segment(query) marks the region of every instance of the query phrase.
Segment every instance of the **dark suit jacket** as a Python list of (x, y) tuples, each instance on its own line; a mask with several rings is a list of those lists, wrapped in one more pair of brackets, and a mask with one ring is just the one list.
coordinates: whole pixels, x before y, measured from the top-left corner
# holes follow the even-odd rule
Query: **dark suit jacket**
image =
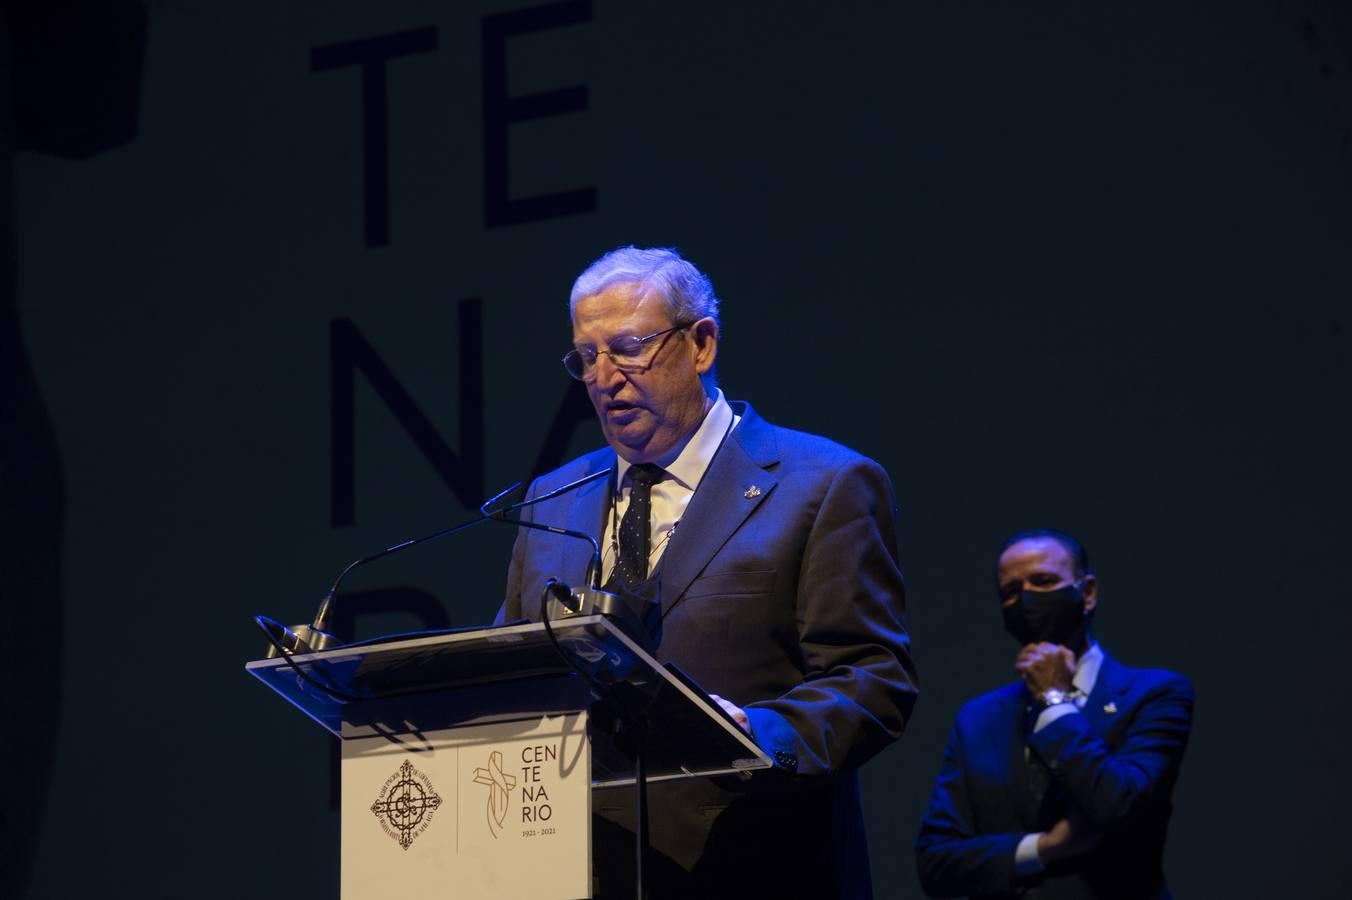
[[(1026, 734), (1027, 692), (1019, 682), (972, 700), (960, 710), (916, 845), (918, 866), (924, 891), (931, 896), (1015, 897), (1026, 894), (1050, 898), (1168, 898), (1161, 865), (1173, 789), (1190, 730), (1193, 692), (1187, 679), (1171, 672), (1128, 668), (1105, 655), (1095, 686), (1080, 715), (1064, 715), (1036, 734)], [(1054, 822), (1040, 819), (1026, 782), (1025, 743), (1049, 768), (1058, 788), (1105, 835), (1099, 844), (1081, 856), (1052, 865), (1041, 877), (1014, 879), (1015, 848), (1024, 834), (1047, 830)]]
[[(656, 896), (731, 895), (740, 878), (751, 877), (764, 896), (831, 898), (872, 896), (855, 769), (900, 735), (917, 694), (904, 621), (904, 591), (895, 553), (894, 510), (890, 481), (878, 464), (826, 439), (769, 425), (746, 405), (741, 421), (715, 456), (664, 553), (658, 573), (664, 618), (658, 657), (678, 664), (705, 689), (745, 708), (760, 746), (790, 766), (745, 782), (698, 780), (653, 785), (650, 790), (651, 841), (668, 869)], [(575, 586), (583, 581), (590, 552), (584, 543), (538, 531), (519, 530), (500, 619), (537, 618), (543, 583), (553, 575)], [(612, 479), (601, 479), (565, 496), (528, 508), (534, 520), (601, 535)], [(627, 790), (597, 793), (600, 844), (631, 829), (632, 796)], [(608, 448), (580, 458), (533, 483), (531, 497), (616, 463)], [(618, 863), (598, 854), (598, 870)]]

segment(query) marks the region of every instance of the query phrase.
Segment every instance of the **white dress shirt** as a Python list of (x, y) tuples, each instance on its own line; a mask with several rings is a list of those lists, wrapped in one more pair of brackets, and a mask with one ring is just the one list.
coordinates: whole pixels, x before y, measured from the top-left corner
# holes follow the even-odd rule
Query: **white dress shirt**
[[(727, 436), (740, 420), (719, 388), (715, 401), (698, 428), (685, 443), (677, 447), (663, 459), (654, 461), (666, 474), (651, 488), (649, 574), (655, 570), (691, 499), (717, 451)], [(603, 537), (602, 581), (608, 580), (613, 570), (618, 553), (616, 530), (628, 507), (631, 482), (626, 476), (631, 465), (622, 458), (617, 458), (618, 495), (612, 490), (613, 501)]]

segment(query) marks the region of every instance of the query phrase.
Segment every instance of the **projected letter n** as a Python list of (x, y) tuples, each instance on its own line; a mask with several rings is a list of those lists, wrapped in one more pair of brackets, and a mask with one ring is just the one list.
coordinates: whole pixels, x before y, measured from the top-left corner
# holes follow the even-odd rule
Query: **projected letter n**
[(460, 301), (458, 334), (459, 452), (455, 452), (350, 318), (332, 319), (330, 326), (330, 463), (331, 467), (330, 516), (334, 528), (355, 524), (356, 442), (356, 376), (359, 371), (416, 447), (463, 506), (476, 508), (483, 498), (484, 459), (482, 349), (482, 304), (476, 297)]

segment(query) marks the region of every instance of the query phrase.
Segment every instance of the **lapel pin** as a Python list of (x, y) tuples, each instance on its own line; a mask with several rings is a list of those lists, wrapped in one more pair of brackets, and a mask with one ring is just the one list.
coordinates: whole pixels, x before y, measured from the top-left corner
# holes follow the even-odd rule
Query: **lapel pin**
[(1113, 702), (1109, 702), (1103, 707), (1103, 711), (1107, 714), (1111, 715), (1116, 714), (1118, 710), (1116, 704)]
[(761, 495), (761, 490), (754, 484), (744, 490), (744, 497), (747, 499), (753, 499)]

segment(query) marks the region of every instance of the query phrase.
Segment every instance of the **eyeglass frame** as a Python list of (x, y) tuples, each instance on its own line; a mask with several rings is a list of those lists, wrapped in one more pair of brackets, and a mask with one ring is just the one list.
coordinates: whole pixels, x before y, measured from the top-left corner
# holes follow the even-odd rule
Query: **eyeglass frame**
[[(646, 361), (641, 363), (629, 363), (617, 361), (611, 349), (614, 342), (609, 343), (605, 350), (594, 348), (595, 355), (590, 363), (582, 370), (582, 374), (577, 375), (569, 368), (568, 359), (576, 355), (585, 362), (585, 357), (581, 349), (576, 346), (562, 357), (561, 361), (567, 373), (575, 380), (584, 382), (594, 379), (596, 364), (602, 354), (609, 356), (614, 367), (623, 372), (640, 372), (650, 368), (666, 342), (665, 337)], [(698, 321), (675, 325), (636, 339), (640, 349), (654, 339), (677, 331), (686, 330), (697, 324)], [(618, 339), (632, 338), (626, 335)]]

